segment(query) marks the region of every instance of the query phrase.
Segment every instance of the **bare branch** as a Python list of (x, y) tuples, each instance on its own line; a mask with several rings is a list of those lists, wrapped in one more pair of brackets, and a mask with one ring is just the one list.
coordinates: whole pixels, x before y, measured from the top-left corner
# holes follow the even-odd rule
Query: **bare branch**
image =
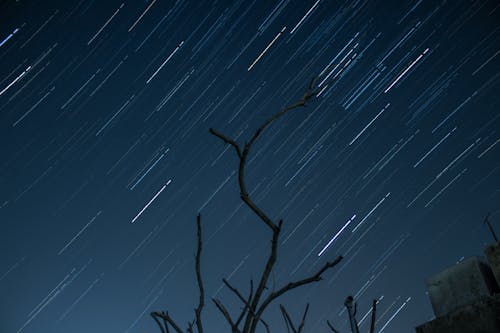
[(201, 313), (204, 306), (205, 298), (203, 283), (201, 273), (201, 260), (202, 244), (201, 221), (201, 217), (199, 213), (197, 216), (197, 243), (196, 266), (196, 272), (197, 280), (199, 288), (199, 302), (198, 306), (195, 310), (195, 319), (198, 333), (203, 333), (203, 329), (201, 317)]
[(351, 328), (351, 332), (354, 333), (359, 333), (359, 329), (357, 321), (355, 316), (356, 314), (356, 304), (352, 296), (348, 296), (345, 301), (344, 304), (347, 310), (349, 316), (349, 320)]
[(273, 300), (287, 292), (296, 288), (313, 282), (317, 282), (322, 279), (322, 275), (326, 270), (330, 269), (336, 265), (342, 260), (342, 256), (338, 256), (335, 260), (331, 262), (327, 262), (324, 266), (313, 275), (307, 278), (294, 282), (290, 282), (286, 285), (280, 289), (269, 294), (267, 298), (263, 302), (259, 308), (256, 312), (256, 320), (260, 317), (265, 309)]
[(339, 333), (339, 331), (335, 329), (331, 323), (330, 324), (329, 320), (327, 320), (327, 324), (331, 330), (335, 333)]
[(271, 243), (271, 251), (269, 256), (264, 270), (262, 274), (260, 282), (252, 301), (250, 309), (245, 321), (243, 332), (247, 332), (250, 328), (250, 332), (254, 332), (257, 324), (262, 313), (256, 314), (256, 310), (263, 292), (265, 288), (271, 272), (276, 261), (277, 257), (278, 243), (278, 239), (281, 231), (282, 221), (281, 219), (278, 224), (277, 229), (273, 230), (273, 235)]
[(210, 133), (224, 141), (226, 143), (232, 145), (235, 149), (240, 160), (239, 167), (239, 182), (241, 199), (249, 206), (264, 223), (275, 232), (278, 227), (253, 201), (249, 195), (244, 180), (244, 176), (247, 157), (251, 147), (266, 127), (291, 110), (305, 106), (307, 101), (316, 95), (319, 91), (312, 91), (318, 77), (314, 77), (311, 81), (303, 96), (299, 101), (287, 106), (266, 120), (254, 133), (250, 139), (245, 145), (242, 151), (237, 143), (233, 140), (212, 128), (209, 129)]
[(216, 306), (223, 315), (226, 320), (231, 327), (232, 332), (235, 333), (240, 333), (239, 329), (238, 328), (234, 322), (233, 322), (231, 317), (229, 313), (222, 303), (219, 300), (212, 298), (212, 300)]
[(160, 312), (162, 313), (156, 312), (152, 312), (151, 315), (155, 320), (158, 324), (158, 320), (155, 318), (158, 317), (163, 319), (166, 330), (167, 333), (168, 333), (168, 325), (171, 325), (177, 333), (184, 333), (182, 330), (168, 314), (168, 312)]
[(375, 332), (375, 328), (376, 314), (377, 299), (374, 299), (372, 304), (372, 308), (371, 319), (370, 329), (369, 333), (373, 333)]
[(149, 314), (151, 315), (151, 316), (155, 321), (159, 327), (162, 333), (167, 333), (168, 331), (168, 327), (164, 327), (162, 323), (158, 318), (159, 317), (156, 312), (153, 312)]
[(304, 326), (309, 307), (309, 303), (307, 303), (305, 310), (298, 328), (296, 329), (289, 315), (284, 306), (280, 304), (280, 308), (286, 324), (287, 328), (287, 330), (291, 329), (293, 333), (301, 333), (302, 330)]
[(297, 333), (297, 332), (289, 315), (285, 308), (281, 303), (280, 305), (280, 309), (285, 322), (286, 323), (287, 331), (290, 332), (290, 328), (291, 329), (293, 333)]
[(224, 278), (223, 277), (223, 282), (230, 290), (234, 292), (239, 299), (248, 307), (250, 306), (247, 301), (241, 294), (237, 289), (230, 285), (228, 281)]
[(270, 330), (268, 324), (262, 319), (259, 320), (261, 321), (265, 328), (267, 333), (270, 333)]
[(301, 333), (302, 330), (304, 326), (306, 317), (308, 312), (309, 307), (309, 303), (307, 303), (302, 319), (297, 331), (297, 333)]
[(209, 131), (211, 134), (219, 138), (225, 142), (227, 144), (229, 144), (234, 147), (239, 158), (243, 157), (242, 156), (241, 150), (239, 146), (235, 141), (231, 139), (219, 132), (212, 128), (210, 128)]
[[(235, 324), (237, 325), (238, 327), (241, 321), (244, 317), (246, 313), (246, 311), (251, 311), (250, 307), (250, 303), (252, 299), (253, 295), (253, 281), (251, 278), (250, 283), (250, 287), (248, 299), (244, 302), (246, 306), (245, 307), (242, 311)], [(254, 314), (252, 311), (252, 315)]]

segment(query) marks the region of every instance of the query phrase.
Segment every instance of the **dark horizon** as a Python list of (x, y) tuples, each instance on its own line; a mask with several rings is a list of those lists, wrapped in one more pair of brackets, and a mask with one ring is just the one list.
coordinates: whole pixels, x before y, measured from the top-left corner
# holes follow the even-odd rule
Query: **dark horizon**
[[(240, 200), (237, 178), (238, 159), (233, 149), (209, 133), (211, 127), (243, 144), (264, 120), (301, 98), (311, 79), (318, 76), (319, 96), (270, 125), (250, 151), (246, 175), (247, 188), (257, 203), (273, 220), (284, 220), (277, 263), (268, 287), (272, 289), (307, 276), (338, 255), (344, 255), (342, 262), (324, 275), (324, 280), (294, 291), (277, 301), (264, 316), (274, 333), (286, 330), (278, 306), (283, 303), (297, 322), (307, 302), (310, 306), (305, 332), (328, 332), (327, 319), (341, 332), (349, 332), (343, 301), (350, 294), (358, 300), (358, 320), (369, 310), (373, 299), (379, 299), (377, 332), (414, 332), (414, 327), (434, 317), (425, 290), (425, 279), (468, 257), (480, 254), (494, 240), (484, 220), (488, 213), (494, 229), (500, 234), (500, 136), (500, 5), (492, 1), (333, 2), (329, 1), (191, 1), (97, 2), (72, 1), (4, 1), (0, 6), (0, 129), (2, 159), (0, 163), (0, 332), (160, 332), (148, 313), (166, 310), (185, 328), (199, 299), (193, 260), (196, 250), (196, 215), (201, 212), (204, 246), (201, 266), (207, 299), (203, 317), (206, 332), (229, 332), (229, 327), (209, 299), (218, 296), (231, 310), (242, 305), (221, 283), (224, 277), (246, 294), (250, 278), (259, 276), (269, 249), (270, 231)], [(361, 325), (361, 331), (368, 331), (369, 317)]]

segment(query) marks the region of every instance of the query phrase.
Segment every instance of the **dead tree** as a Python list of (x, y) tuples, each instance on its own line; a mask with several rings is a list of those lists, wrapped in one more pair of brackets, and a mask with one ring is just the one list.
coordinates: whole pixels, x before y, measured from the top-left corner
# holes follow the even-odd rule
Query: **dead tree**
[[(236, 154), (239, 159), (238, 172), (238, 181), (241, 199), (258, 217), (270, 231), (271, 235), (270, 251), (254, 292), (253, 280), (250, 281), (250, 292), (245, 298), (239, 290), (223, 278), (223, 282), (244, 305), (238, 316), (232, 317), (228, 310), (219, 299), (211, 299), (229, 325), (232, 333), (255, 333), (258, 325), (262, 324), (268, 333), (270, 327), (263, 319), (263, 315), (268, 306), (279, 297), (292, 290), (321, 280), (323, 274), (341, 261), (343, 256), (339, 256), (332, 261), (327, 262), (313, 274), (300, 280), (289, 282), (276, 290), (266, 291), (269, 278), (277, 260), (278, 250), (278, 242), (282, 229), (283, 220), (277, 222), (272, 220), (268, 215), (257, 206), (248, 192), (245, 183), (245, 173), (246, 163), (252, 146), (267, 127), (290, 111), (305, 106), (308, 101), (317, 96), (321, 89), (315, 85), (318, 78), (314, 78), (299, 101), (287, 106), (269, 118), (257, 128), (249, 140), (242, 146), (232, 139), (212, 128), (208, 129), (211, 134), (233, 147)], [(202, 245), (200, 216), (198, 213), (197, 222), (198, 248), (196, 258), (196, 272), (200, 295), (198, 306), (195, 310), (195, 318), (187, 326), (186, 332), (193, 332), (195, 326), (198, 333), (203, 333), (201, 313), (204, 306), (204, 292), (200, 266)], [(185, 331), (169, 316), (168, 312), (154, 312), (150, 314), (158, 325), (163, 333), (170, 333), (170, 327), (177, 333), (184, 333)], [(284, 306), (280, 307), (287, 327), (295, 333), (301, 333), (306, 319), (308, 309), (307, 305), (299, 325), (296, 329)], [(326, 88), (326, 83), (322, 89)]]

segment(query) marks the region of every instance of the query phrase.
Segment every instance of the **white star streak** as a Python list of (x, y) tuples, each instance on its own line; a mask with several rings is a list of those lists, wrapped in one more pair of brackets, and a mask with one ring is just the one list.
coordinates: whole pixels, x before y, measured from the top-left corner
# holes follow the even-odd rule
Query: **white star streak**
[(366, 130), (382, 113), (386, 110), (389, 105), (390, 107), (390, 103), (388, 103), (371, 121), (363, 128), (349, 144), (350, 145), (352, 145)]
[(389, 197), (390, 193), (391, 192), (388, 192), (385, 197), (380, 200), (370, 211), (361, 221), (352, 231), (353, 234), (362, 224), (378, 207), (385, 199)]
[(160, 66), (151, 76), (146, 82), (146, 84), (149, 84), (150, 82), (164, 66), (173, 56), (180, 48), (184, 43), (184, 41), (181, 41), (181, 42), (172, 52), (167, 58)]
[(254, 66), (262, 57), (274, 43), (278, 38), (282, 35), (286, 28), (286, 26), (285, 25), (282, 29), (274, 38), (268, 45), (254, 61), (248, 68), (247, 71), (250, 71)]
[(478, 156), (477, 158), (480, 158), (490, 150), (499, 142), (500, 142), (500, 138), (498, 139), (485, 150), (479, 155)]
[(171, 182), (171, 178), (155, 195), (142, 209), (132, 220), (131, 223), (134, 223), (141, 215), (150, 205), (161, 193)]
[(19, 31), (19, 28), (16, 28), (12, 33), (7, 36), (4, 40), (0, 42), (0, 47), (4, 45), (13, 35)]
[(304, 21), (310, 14), (315, 8), (318, 5), (321, 0), (317, 0), (316, 2), (309, 10), (301, 19), (291, 31), (290, 34), (293, 34)]
[(424, 159), (428, 157), (428, 155), (432, 153), (437, 147), (453, 133), (457, 128), (456, 125), (452, 130), (435, 145), (416, 163), (414, 164), (413, 168), (416, 168)]
[(120, 10), (124, 5), (124, 3), (123, 2), (120, 6), (114, 13), (105, 23), (96, 33), (87, 43), (87, 45), (90, 45), (95, 39), (105, 28), (118, 13)]
[(1, 91), (0, 92), (0, 97), (6, 91), (13, 85), (23, 77), (32, 67), (33, 66), (28, 66), (22, 73)]
[(346, 223), (335, 235), (324, 247), (318, 254), (318, 257), (322, 255), (327, 249), (338, 237), (353, 220), (355, 219), (356, 215), (355, 213)]
[(388, 86), (384, 92), (385, 93), (386, 93), (403, 77), (417, 62), (421, 60), (421, 59), (429, 50), (429, 48), (428, 48), (424, 50), (423, 53), (418, 56), (398, 77)]
[(100, 211), (81, 229), (59, 252), (58, 251), (58, 255), (61, 255), (77, 238), (89, 227), (102, 212), (103, 211)]
[(383, 326), (379, 332), (380, 333), (382, 333), (384, 330), (389, 324), (403, 308), (411, 299), (411, 297), (408, 297), (405, 301), (398, 309), (389, 319)]
[(154, 4), (157, 0), (155, 0), (150, 3), (150, 4), (140, 16), (133, 24), (128, 30), (129, 33), (138, 23), (149, 10)]

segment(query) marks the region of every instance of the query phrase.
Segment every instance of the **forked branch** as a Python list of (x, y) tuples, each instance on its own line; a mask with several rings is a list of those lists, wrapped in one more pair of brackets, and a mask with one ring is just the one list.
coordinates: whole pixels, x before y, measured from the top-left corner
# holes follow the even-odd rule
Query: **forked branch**
[(292, 320), (289, 315), (284, 306), (280, 304), (280, 308), (287, 327), (288, 328), (292, 330), (292, 333), (301, 333), (304, 326), (309, 307), (309, 303), (307, 303), (306, 307), (303, 314), (301, 321), (297, 329), (295, 327)]

